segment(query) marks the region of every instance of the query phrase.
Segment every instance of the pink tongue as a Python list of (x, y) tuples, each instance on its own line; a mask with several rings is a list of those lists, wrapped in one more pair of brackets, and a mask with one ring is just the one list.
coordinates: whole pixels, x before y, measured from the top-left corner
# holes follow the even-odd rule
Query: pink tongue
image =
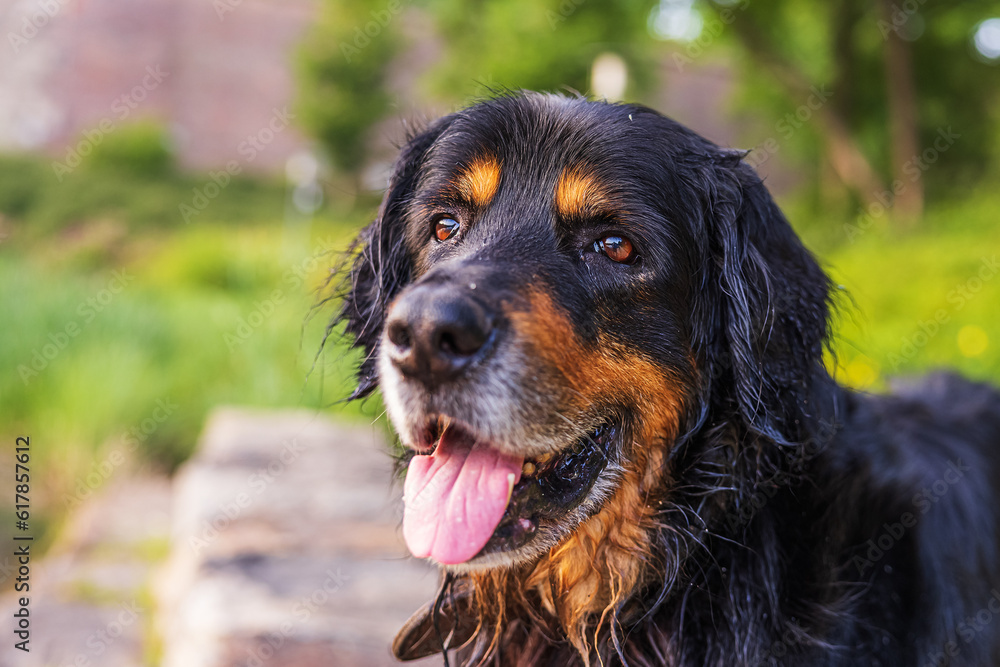
[(463, 438), (451, 436), (452, 431), (446, 431), (433, 455), (418, 455), (411, 460), (404, 485), (404, 510), (403, 531), (408, 548), (418, 558), (430, 557), (441, 564), (456, 564), (465, 562), (477, 554), (488, 541), (502, 518), (509, 500), (512, 478), (514, 485), (520, 480), (523, 458), (503, 454), (483, 443), (471, 444)]

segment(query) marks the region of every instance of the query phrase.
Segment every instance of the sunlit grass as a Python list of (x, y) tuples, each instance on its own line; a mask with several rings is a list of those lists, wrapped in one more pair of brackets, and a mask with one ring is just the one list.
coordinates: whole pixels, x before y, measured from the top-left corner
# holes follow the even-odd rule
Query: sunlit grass
[[(326, 409), (349, 394), (354, 356), (343, 342), (334, 339), (320, 356), (320, 342), (333, 306), (308, 317), (330, 272), (357, 226), (324, 222), (291, 234), (280, 225), (235, 228), (231, 226), (184, 228), (170, 234), (160, 232), (128, 242), (102, 268), (82, 268), (63, 257), (54, 260), (43, 250), (24, 252), (25, 248), (0, 250), (0, 320), (9, 323), (0, 352), (0, 401), (5, 409), (0, 431), (8, 440), (19, 434), (31, 435), (40, 488), (50, 500), (72, 498), (76, 487), (100, 468), (117, 469), (119, 457), (174, 467), (192, 451), (204, 419), (213, 407), (225, 404)], [(337, 415), (359, 417), (359, 406), (340, 406)]]
[(913, 232), (894, 231), (884, 222), (850, 241), (820, 249), (818, 253), (836, 283), (843, 286), (835, 342), (839, 378), (857, 388), (882, 390), (891, 377), (913, 375), (939, 369), (953, 369), (979, 380), (1000, 381), (1000, 247), (1000, 227), (996, 222), (996, 212), (1000, 207), (1000, 197), (995, 193), (981, 192), (956, 205), (932, 207), (923, 223)]

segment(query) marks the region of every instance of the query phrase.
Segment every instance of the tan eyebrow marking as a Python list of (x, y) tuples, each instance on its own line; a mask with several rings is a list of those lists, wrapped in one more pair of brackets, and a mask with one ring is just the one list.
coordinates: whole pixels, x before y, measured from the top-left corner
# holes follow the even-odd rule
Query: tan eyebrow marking
[(460, 195), (474, 205), (484, 207), (490, 203), (498, 190), (501, 174), (501, 163), (491, 156), (476, 158), (463, 170), (459, 173), (455, 180), (455, 186)]
[(611, 199), (605, 186), (591, 173), (577, 167), (571, 167), (565, 169), (561, 175), (555, 189), (555, 201), (557, 213), (563, 217), (581, 217), (594, 214), (611, 208)]

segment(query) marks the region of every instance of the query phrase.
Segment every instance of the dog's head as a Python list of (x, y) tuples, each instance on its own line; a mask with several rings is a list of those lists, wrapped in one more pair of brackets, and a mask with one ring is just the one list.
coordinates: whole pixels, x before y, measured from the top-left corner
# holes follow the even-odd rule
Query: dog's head
[[(801, 415), (820, 362), (827, 325), (827, 281), (740, 153), (724, 150), (650, 109), (537, 94), (503, 96), (439, 120), (406, 143), (377, 218), (362, 234), (342, 317), (366, 355), (359, 373), (358, 397), (380, 386), (393, 424), (411, 455), (404, 490), (404, 535), (413, 554), (433, 559), (461, 576), (499, 570), (535, 573), (544, 565), (551, 598), (580, 596), (583, 617), (661, 576), (665, 565), (648, 556), (665, 511), (698, 486), (687, 478), (702, 433), (713, 431), (713, 465), (732, 466), (741, 454), (729, 431), (752, 434), (754, 443), (791, 444), (803, 437)], [(573, 600), (548, 600), (561, 616)], [(587, 573), (607, 569), (595, 582)]]

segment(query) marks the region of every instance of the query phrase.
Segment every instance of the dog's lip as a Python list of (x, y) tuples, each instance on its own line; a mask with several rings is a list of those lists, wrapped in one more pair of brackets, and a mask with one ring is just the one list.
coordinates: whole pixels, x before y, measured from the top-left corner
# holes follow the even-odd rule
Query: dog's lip
[(410, 445), (410, 449), (417, 455), (432, 455), (436, 449), (445, 430), (453, 424), (472, 434), (472, 430), (457, 420), (447, 415), (438, 413), (430, 413), (423, 421), (422, 425), (417, 428), (414, 438), (414, 442)]
[(612, 451), (622, 434), (622, 424), (616, 420), (608, 420), (571, 445), (554, 454), (547, 454), (537, 459), (525, 459), (525, 469), (530, 464), (534, 466), (534, 470), (523, 470), (521, 479), (514, 488), (505, 516), (497, 530), (512, 521), (516, 521), (521, 529), (533, 531), (539, 526), (539, 510), (535, 507), (531, 517), (520, 516), (519, 510), (533, 510), (520, 505), (531, 503), (529, 489), (533, 486), (537, 487), (542, 497), (566, 512), (582, 502), (600, 474), (610, 462)]
[[(428, 414), (414, 430), (411, 443), (407, 445), (406, 460), (415, 455), (433, 455), (445, 430), (452, 428), (460, 430), (477, 442), (489, 442), (488, 438), (480, 436), (472, 425), (463, 420), (444, 413), (433, 412)], [(535, 476), (557, 457), (579, 448), (592, 434), (588, 435), (557, 451), (548, 451), (540, 454), (528, 452), (512, 452), (524, 457), (525, 464), (524, 475)], [(534, 470), (528, 469), (529, 464)]]

